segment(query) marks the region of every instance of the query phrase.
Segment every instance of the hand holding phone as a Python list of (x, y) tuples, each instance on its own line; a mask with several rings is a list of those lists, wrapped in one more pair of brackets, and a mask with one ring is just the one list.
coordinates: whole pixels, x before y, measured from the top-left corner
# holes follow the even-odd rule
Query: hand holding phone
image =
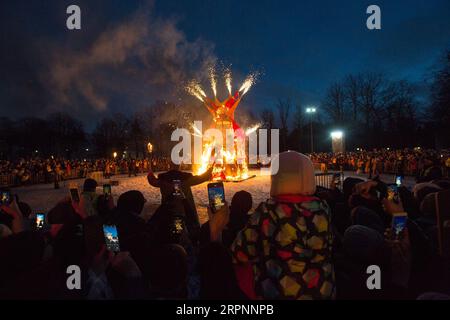
[(222, 182), (217, 182), (215, 183), (209, 183), (207, 189), (208, 187), (208, 191), (209, 205), (213, 214), (219, 210), (219, 209), (225, 205), (225, 199), (224, 186)]
[(213, 214), (210, 208), (208, 211), (209, 215), (210, 237), (211, 241), (221, 241), (222, 232), (226, 227), (229, 222), (230, 217), (229, 208), (226, 202), (224, 203), (226, 204), (219, 209)]
[(401, 203), (400, 202), (400, 199), (398, 191), (398, 185), (396, 184), (392, 185), (388, 185), (387, 194), (387, 199), (396, 203), (397, 204)]
[(407, 213), (403, 212), (401, 213), (397, 213), (393, 214), (392, 221), (391, 231), (391, 235), (394, 240), (398, 240), (402, 238), (403, 237), (403, 233), (406, 227), (407, 217)]

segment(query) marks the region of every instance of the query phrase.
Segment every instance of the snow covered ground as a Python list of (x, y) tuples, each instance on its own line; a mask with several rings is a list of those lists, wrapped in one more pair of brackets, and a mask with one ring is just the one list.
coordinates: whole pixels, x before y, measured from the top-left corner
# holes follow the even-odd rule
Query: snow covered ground
[[(20, 200), (29, 204), (34, 211), (48, 212), (57, 202), (69, 196), (69, 188), (72, 184), (76, 184), (81, 189), (84, 180), (80, 179), (78, 180), (71, 180), (60, 184), (60, 189), (54, 189), (53, 184), (47, 184), (30, 186), (15, 188), (12, 192), (18, 195)], [(130, 177), (126, 175), (111, 178), (120, 182), (118, 186), (112, 186), (112, 194), (116, 200), (120, 194), (130, 190), (138, 190), (142, 192), (147, 201), (143, 214), (146, 217), (150, 216), (159, 204), (161, 199), (159, 189), (151, 187), (148, 183), (145, 175), (141, 175)], [(268, 198), (270, 185), (268, 176), (256, 176), (256, 177), (239, 183), (231, 182), (224, 183), (226, 199), (230, 203), (233, 195), (240, 190), (244, 190), (249, 191), (252, 195), (255, 206)], [(192, 188), (193, 193), (202, 224), (207, 220), (207, 207), (208, 203), (207, 192), (207, 182)], [(102, 188), (98, 187), (98, 193), (102, 192)], [(99, 181), (100, 185), (104, 181)]]
[[(69, 196), (69, 186), (75, 184), (82, 188), (83, 180), (79, 179), (65, 182), (61, 184), (61, 188), (56, 190), (53, 188), (53, 184), (48, 184), (29, 186), (16, 188), (11, 191), (18, 195), (20, 200), (29, 204), (34, 211), (48, 212), (56, 203), (64, 198)], [(112, 194), (116, 200), (120, 194), (130, 190), (138, 190), (142, 192), (147, 201), (143, 213), (144, 217), (149, 217), (154, 211), (160, 202), (160, 196), (159, 189), (154, 188), (149, 185), (145, 175), (140, 175), (136, 177), (129, 177), (124, 175), (112, 178), (119, 181), (119, 186), (112, 186)], [(226, 198), (229, 204), (233, 195), (240, 190), (245, 190), (252, 194), (254, 207), (269, 197), (270, 185), (270, 180), (269, 176), (261, 176), (257, 170), (250, 172), (250, 174), (256, 174), (256, 177), (239, 183), (233, 182), (224, 182)], [(208, 203), (207, 192), (207, 182), (194, 187), (192, 189), (201, 223), (203, 223), (208, 219), (207, 214), (207, 207)], [(382, 176), (383, 181), (389, 183), (394, 181), (394, 177), (391, 175)], [(345, 177), (349, 176), (365, 178), (368, 177), (362, 175), (358, 176), (352, 172), (345, 172)], [(414, 183), (412, 178), (405, 178), (405, 185), (410, 186)], [(97, 192), (102, 192), (101, 186)], [(99, 184), (104, 183), (101, 180)]]

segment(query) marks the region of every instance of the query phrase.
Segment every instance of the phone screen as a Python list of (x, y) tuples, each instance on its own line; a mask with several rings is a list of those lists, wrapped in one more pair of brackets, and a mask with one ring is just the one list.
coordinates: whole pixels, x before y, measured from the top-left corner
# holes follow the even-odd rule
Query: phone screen
[(104, 195), (109, 196), (111, 195), (111, 185), (109, 184), (104, 184), (103, 187), (103, 191)]
[(37, 213), (36, 216), (36, 228), (40, 230), (41, 229), (43, 229), (45, 222), (45, 214), (43, 213)]
[(393, 216), (392, 225), (392, 235), (394, 238), (395, 239), (399, 239), (401, 236), (406, 226), (407, 216), (406, 214), (403, 214), (399, 215), (395, 215)]
[(120, 250), (119, 240), (118, 235), (117, 229), (115, 225), (103, 225), (103, 231), (105, 239), (105, 242), (108, 250), (115, 252), (119, 252)]
[(9, 191), (2, 191), (1, 194), (1, 198), (0, 200), (2, 204), (9, 205), (11, 202), (11, 195)]
[(402, 184), (402, 177), (400, 176), (396, 176), (395, 184), (398, 186), (401, 186)]
[(78, 202), (80, 201), (79, 193), (77, 188), (71, 188), (70, 190), (70, 194), (73, 201)]
[(387, 196), (388, 200), (393, 201), (398, 204), (400, 201), (398, 191), (398, 186), (396, 185), (389, 185), (387, 191)]
[(174, 190), (173, 195), (177, 195), (177, 196), (182, 194), (181, 187), (181, 181), (179, 180), (173, 180), (173, 184)]
[(224, 187), (222, 183), (213, 183), (208, 185), (208, 190), (209, 204), (213, 212), (215, 212), (225, 205), (225, 200)]
[(184, 226), (183, 220), (179, 217), (175, 217), (173, 221), (172, 232), (172, 233), (176, 235), (180, 235), (183, 232)]

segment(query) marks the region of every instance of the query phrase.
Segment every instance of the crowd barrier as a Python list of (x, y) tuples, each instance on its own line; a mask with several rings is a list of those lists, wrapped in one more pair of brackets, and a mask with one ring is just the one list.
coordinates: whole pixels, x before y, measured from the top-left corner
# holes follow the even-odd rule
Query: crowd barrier
[[(24, 185), (32, 185), (36, 184), (53, 183), (55, 179), (54, 172), (46, 174), (44, 173), (35, 173), (30, 175), (25, 179), (16, 175), (12, 174), (0, 174), (0, 188), (23, 186)], [(99, 170), (74, 169), (69, 172), (65, 172), (57, 178), (59, 182), (76, 179), (87, 178), (87, 177), (95, 179), (98, 181), (102, 180), (104, 177), (104, 172)], [(115, 172), (110, 172), (109, 176), (125, 174), (129, 174), (129, 170), (124, 168), (116, 168)], [(141, 173), (148, 172), (146, 168), (143, 169), (139, 168), (135, 173)]]
[(337, 185), (338, 189), (342, 190), (342, 186), (344, 179), (344, 174), (343, 172), (340, 172), (336, 173), (317, 173), (315, 174), (315, 178), (316, 186), (321, 187), (327, 189), (331, 189), (333, 181), (334, 178), (336, 182), (337, 180)]
[[(357, 172), (357, 169), (348, 165), (344, 165), (342, 166), (334, 164), (329, 164), (317, 162), (314, 162), (314, 169), (317, 171), (327, 172), (328, 170), (335, 171), (350, 171)], [(404, 169), (403, 174), (407, 176), (414, 176), (418, 175), (416, 170), (413, 171), (408, 169)], [(382, 174), (397, 174), (397, 171), (393, 169), (385, 169), (380, 172)], [(370, 173), (365, 171), (365, 167), (364, 166), (361, 173), (363, 174), (367, 174), (368, 175)], [(444, 176), (448, 176), (448, 173), (444, 173)]]
[[(47, 183), (53, 183), (55, 179), (54, 173), (46, 173), (40, 172), (25, 176), (18, 177), (18, 175), (10, 174), (4, 174), (0, 175), (0, 187), (14, 187), (26, 185), (42, 184)], [(73, 170), (69, 173), (65, 173), (59, 176), (58, 180), (59, 182), (67, 180), (77, 179), (86, 177), (87, 171), (83, 169), (78, 170)]]

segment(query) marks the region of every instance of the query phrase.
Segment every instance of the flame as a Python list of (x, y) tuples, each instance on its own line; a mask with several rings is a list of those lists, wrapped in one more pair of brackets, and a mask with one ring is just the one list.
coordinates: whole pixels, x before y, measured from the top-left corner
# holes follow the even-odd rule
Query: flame
[(211, 81), (211, 87), (215, 97), (217, 96), (217, 91), (216, 87), (217, 83), (216, 77), (215, 70), (214, 66), (210, 66), (209, 71), (210, 83)]
[[(227, 150), (223, 147), (213, 156), (211, 155), (213, 150), (216, 146), (215, 141), (211, 141), (203, 143), (203, 152), (201, 158), (201, 162), (200, 166), (193, 170), (195, 175), (199, 175), (207, 171), (210, 164), (214, 163), (219, 164), (214, 166), (213, 173), (212, 171), (213, 180), (222, 180), (224, 176), (227, 181), (234, 181), (248, 178), (248, 167), (246, 162), (245, 147), (238, 149)], [(235, 175), (226, 175), (226, 164), (235, 164), (237, 163)]]
[(201, 164), (197, 169), (195, 173), (197, 175), (203, 174), (203, 173), (207, 171), (210, 161), (214, 159), (211, 159), (211, 153), (215, 145), (214, 146), (214, 142), (208, 142), (210, 143), (205, 143), (203, 146), (203, 152), (201, 158)]
[(206, 96), (206, 94), (197, 81), (193, 80), (191, 81), (190, 81), (186, 87), (186, 91), (190, 94), (196, 97), (201, 101), (203, 102), (203, 101)]
[(259, 129), (261, 126), (261, 124), (258, 124), (254, 125), (255, 126), (249, 128), (245, 131), (245, 135), (247, 136)]
[(225, 82), (227, 88), (230, 95), (232, 95), (232, 84), (231, 86), (232, 78), (231, 71), (228, 69), (226, 69), (224, 74)]

